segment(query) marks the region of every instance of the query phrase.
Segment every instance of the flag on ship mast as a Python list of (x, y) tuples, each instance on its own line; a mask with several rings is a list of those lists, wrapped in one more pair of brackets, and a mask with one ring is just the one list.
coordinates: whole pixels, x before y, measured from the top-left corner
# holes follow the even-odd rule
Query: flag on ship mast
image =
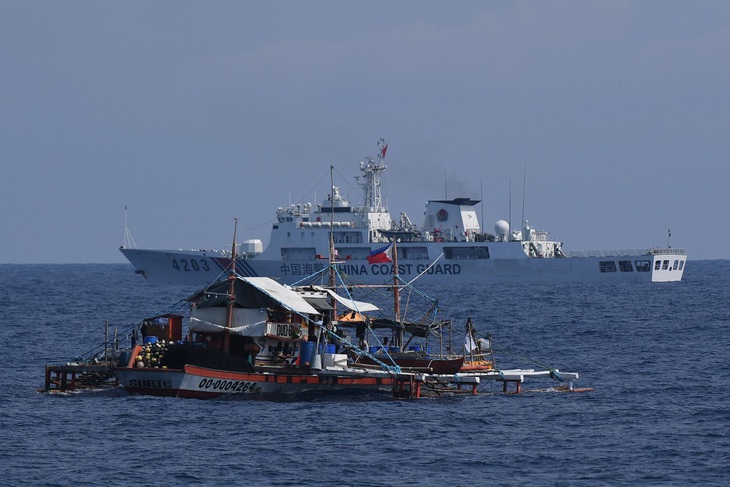
[(387, 263), (392, 262), (392, 242), (387, 245), (378, 249), (371, 251), (367, 258), (368, 263), (372, 264), (381, 263)]
[(380, 152), (380, 156), (379, 159), (382, 160), (385, 158), (388, 147), (388, 144), (383, 137), (379, 141)]

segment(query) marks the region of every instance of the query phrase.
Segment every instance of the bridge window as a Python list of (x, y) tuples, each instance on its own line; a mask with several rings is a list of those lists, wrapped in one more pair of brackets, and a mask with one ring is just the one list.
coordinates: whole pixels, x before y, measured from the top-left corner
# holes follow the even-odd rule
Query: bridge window
[(600, 272), (604, 273), (611, 272), (617, 272), (617, 268), (615, 262), (613, 261), (600, 261), (599, 264), (599, 268)]
[(398, 247), (398, 257), (408, 260), (429, 260), (428, 249), (425, 247)]
[(662, 270), (668, 270), (669, 268), (669, 260), (664, 260), (662, 266)]
[(674, 260), (673, 266), (673, 270), (678, 270), (678, 265), (679, 261), (678, 260)]
[(334, 243), (343, 243), (347, 244), (352, 243), (363, 243), (363, 238), (361, 232), (333, 232), (333, 237)]
[(282, 248), (281, 250), (282, 260), (288, 261), (315, 260), (316, 249), (312, 247), (313, 248)]
[(444, 255), (446, 259), (490, 259), (488, 247), (484, 246), (470, 246), (468, 247), (444, 247)]
[(683, 260), (679, 262), (679, 270), (682, 270), (684, 266), (685, 260), (684, 262)]
[(655, 263), (654, 269), (655, 271), (660, 270), (661, 266), (661, 260), (657, 260)]
[(633, 270), (632, 262), (630, 261), (619, 261), (619, 267), (621, 272), (632, 272)]
[[(338, 247), (337, 249), (339, 258), (346, 260), (365, 260), (370, 253), (370, 249), (366, 247)], [(400, 256), (401, 252), (399, 251), (402, 249), (398, 249), (398, 255)]]

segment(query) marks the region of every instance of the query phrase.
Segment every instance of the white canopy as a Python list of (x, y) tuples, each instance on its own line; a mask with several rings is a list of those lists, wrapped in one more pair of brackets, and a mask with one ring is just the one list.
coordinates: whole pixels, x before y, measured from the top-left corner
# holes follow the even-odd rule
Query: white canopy
[[(247, 277), (237, 276), (234, 285), (235, 301), (238, 308), (256, 309), (280, 306), (300, 314), (318, 315), (320, 313), (292, 289), (279, 283), (268, 277)], [(228, 299), (230, 283), (226, 280), (221, 280), (189, 297), (188, 300), (197, 303), (198, 308), (225, 307), (228, 303)]]
[[(232, 328), (227, 329), (233, 334), (248, 336), (261, 336), (265, 335), (267, 314), (265, 309), (253, 309), (237, 308), (233, 310)], [(190, 330), (196, 332), (204, 332), (213, 333), (222, 332), (226, 327), (227, 312), (225, 307), (210, 307), (208, 308), (192, 308), (190, 318)]]
[(259, 290), (277, 301), (287, 308), (293, 311), (304, 314), (311, 314), (318, 315), (320, 313), (308, 303), (298, 294), (294, 290), (279, 283), (268, 277), (237, 277), (241, 280), (247, 282)]
[(339, 303), (351, 310), (359, 312), (366, 312), (377, 311), (380, 309), (373, 304), (365, 302), (358, 301), (343, 297), (331, 290), (315, 286), (313, 289), (329, 294), (331, 296)]
[(228, 328), (225, 326), (207, 321), (191, 316), (190, 319), (190, 330), (196, 332), (200, 332), (217, 333), (222, 332), (227, 329), (231, 334), (246, 336), (264, 336), (266, 331), (266, 322), (264, 321)]

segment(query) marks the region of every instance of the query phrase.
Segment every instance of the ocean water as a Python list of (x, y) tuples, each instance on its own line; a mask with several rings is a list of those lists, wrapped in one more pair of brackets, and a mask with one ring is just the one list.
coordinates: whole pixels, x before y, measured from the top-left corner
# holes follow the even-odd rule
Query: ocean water
[[(429, 294), (441, 296), (441, 314), (463, 324), (469, 316), (480, 333), (492, 332), (501, 368), (548, 366), (582, 374), (575, 386), (595, 388), (586, 393), (528, 392), (518, 395), (502, 395), (498, 384), (486, 383), (480, 395), (406, 400), (364, 396), (349, 396), (280, 400), (192, 400), (130, 396), (121, 390), (42, 395), (44, 365), (63, 363), (89, 351), (103, 340), (105, 320), (122, 329), (179, 301), (189, 289), (151, 287), (127, 265), (0, 265), (2, 368), (0, 378), (0, 483), (7, 486), (226, 485), (683, 485), (730, 485), (730, 318), (728, 289), (730, 261), (690, 261), (682, 283), (647, 284), (423, 288)], [(548, 387), (547, 381), (531, 381), (525, 388)]]

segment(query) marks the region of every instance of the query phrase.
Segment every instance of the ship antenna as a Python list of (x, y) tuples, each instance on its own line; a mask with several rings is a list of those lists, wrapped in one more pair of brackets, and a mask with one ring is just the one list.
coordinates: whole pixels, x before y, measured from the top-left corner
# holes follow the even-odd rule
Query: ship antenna
[(522, 209), (522, 225), (524, 228), (525, 222), (525, 211), (526, 179), (526, 162), (525, 165), (523, 176), (523, 188)]
[[(509, 232), (511, 233), (512, 229), (512, 225), (511, 221), (512, 215), (512, 194), (511, 177), (509, 180), (509, 197), (508, 214)], [(511, 240), (511, 237), (508, 233), (508, 240)]]
[(483, 235), (485, 232), (484, 228), (481, 227), (484, 226), (484, 215), (483, 217), (484, 206), (483, 185), (482, 179), (480, 176), (480, 210), (481, 208), (480, 215), (480, 230)]

